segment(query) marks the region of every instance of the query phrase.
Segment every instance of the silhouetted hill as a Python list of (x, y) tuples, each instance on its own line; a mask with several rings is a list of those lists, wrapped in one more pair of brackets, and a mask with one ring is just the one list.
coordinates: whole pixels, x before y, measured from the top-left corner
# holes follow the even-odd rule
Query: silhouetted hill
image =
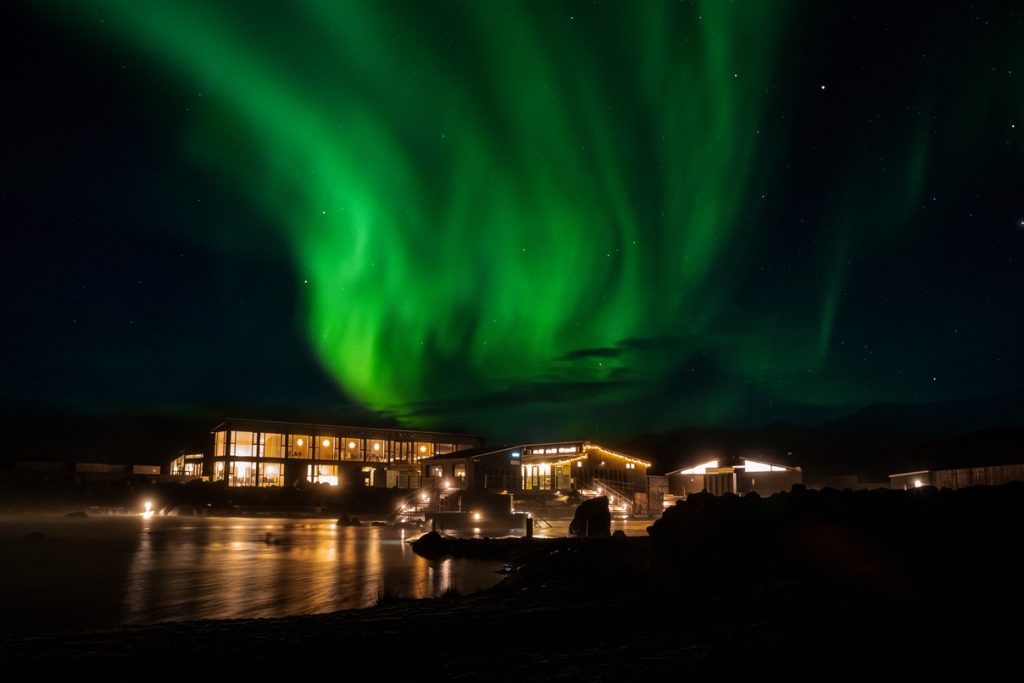
[(849, 415), (820, 423), (816, 428), (819, 432), (865, 444), (902, 443), (927, 439), (938, 439), (1005, 426), (1024, 425), (1024, 390), (995, 396), (921, 404), (876, 402)]
[(900, 470), (996, 464), (1024, 461), (1024, 451), (1020, 446), (1024, 432), (1024, 391), (996, 396), (927, 404), (875, 403), (848, 415), (812, 426), (803, 426), (780, 422), (758, 427), (736, 429), (714, 428), (685, 428), (623, 440), (616, 443), (619, 448), (655, 461), (654, 471), (667, 471), (708, 459), (718, 453), (751, 456), (761, 455), (770, 461), (797, 465), (814, 474), (856, 473), (874, 480)]

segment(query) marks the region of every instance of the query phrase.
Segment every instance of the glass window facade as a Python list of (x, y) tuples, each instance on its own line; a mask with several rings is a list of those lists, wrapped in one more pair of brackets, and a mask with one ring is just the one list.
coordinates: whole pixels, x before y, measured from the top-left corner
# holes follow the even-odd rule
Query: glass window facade
[(255, 433), (247, 431), (231, 431), (230, 451), (229, 454), (236, 457), (256, 457), (255, 440)]
[[(400, 472), (406, 477), (419, 478), (418, 462), (440, 454), (462, 450), (466, 445), (457, 443), (452, 435), (353, 427), (233, 419), (223, 422), (213, 433), (213, 463), (209, 474), (234, 486), (283, 486), (287, 478), (302, 477), (304, 468), (311, 481), (342, 483), (343, 467), (337, 466), (340, 461), (358, 462), (373, 466), (361, 472), (352, 469), (354, 481), (383, 487)], [(174, 472), (202, 472), (201, 462), (187, 467), (180, 463), (174, 465)], [(447, 476), (452, 476), (451, 465), (443, 468)], [(395, 479), (390, 485), (406, 484)], [(293, 459), (301, 462), (289, 464)]]

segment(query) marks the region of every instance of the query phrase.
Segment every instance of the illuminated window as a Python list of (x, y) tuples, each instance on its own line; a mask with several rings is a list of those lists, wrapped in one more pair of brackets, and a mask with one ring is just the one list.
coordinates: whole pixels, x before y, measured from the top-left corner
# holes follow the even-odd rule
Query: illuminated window
[(310, 482), (339, 486), (338, 466), (334, 465), (309, 465), (307, 468), (307, 478)]
[(230, 455), (238, 457), (256, 457), (254, 445), (255, 445), (254, 432), (232, 431), (230, 445)]
[(290, 435), (289, 439), (288, 458), (296, 458), (307, 459), (311, 457), (311, 445), (312, 437), (299, 435)]
[(284, 434), (260, 433), (260, 446), (259, 453), (260, 457), (275, 458), (281, 458), (285, 457), (285, 438)]
[(201, 477), (203, 473), (203, 454), (200, 453), (196, 454), (185, 454), (171, 462), (170, 475), (192, 477)]
[(386, 460), (387, 455), (386, 446), (386, 442), (382, 440), (369, 440), (367, 444), (367, 460), (383, 461)]
[(316, 450), (314, 458), (324, 460), (338, 460), (338, 450), (339, 440), (337, 437), (323, 436), (318, 436), (315, 441), (316, 445)]
[(226, 431), (219, 431), (215, 433), (214, 457), (222, 457), (226, 455)]
[(256, 467), (255, 463), (245, 462), (239, 462), (231, 461), (229, 467), (228, 482), (229, 486), (256, 486)]
[(284, 486), (284, 468), (283, 464), (275, 463), (260, 463), (261, 471), (260, 486), (271, 487), (280, 486)]

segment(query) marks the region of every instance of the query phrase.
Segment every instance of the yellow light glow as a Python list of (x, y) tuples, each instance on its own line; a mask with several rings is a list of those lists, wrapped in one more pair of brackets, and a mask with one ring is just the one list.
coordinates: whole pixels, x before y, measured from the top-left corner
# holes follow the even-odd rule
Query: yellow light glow
[(473, 512), (473, 517), (474, 521), (480, 521), (481, 517), (481, 515), (479, 512), (475, 512), (474, 514)]
[(785, 468), (764, 463), (748, 459), (744, 459), (745, 471), (749, 473), (752, 472), (778, 472), (785, 471)]
[(915, 478), (914, 483), (915, 488), (919, 488), (923, 486), (922, 482), (920, 479), (916, 479)]
[(348, 444), (348, 448), (350, 449), (354, 449), (356, 445), (354, 442), (350, 441)]
[(325, 447), (329, 447), (330, 445), (330, 440), (328, 439), (323, 439), (322, 442), (322, 446)]
[(380, 449), (380, 444), (375, 443), (373, 446), (373, 448), (375, 451), (379, 451)]
[(302, 438), (298, 438), (296, 442), (297, 446), (301, 446), (300, 447), (304, 445), (304, 441)]
[(597, 452), (604, 456), (620, 459), (633, 463), (642, 467), (648, 467), (652, 466), (649, 462), (607, 449), (591, 444), (585, 446), (585, 452)]
[(145, 512), (149, 513), (150, 512), (152, 511), (152, 503), (149, 501), (145, 501), (144, 506)]
[(427, 451), (427, 447), (425, 446), (420, 446), (419, 449), (420, 452), (423, 453)]
[(421, 497), (423, 502), (429, 502), (430, 498), (429, 497), (425, 492)]
[(583, 467), (583, 463), (581, 460), (576, 463), (578, 468), (582, 468)]
[(706, 470), (712, 468), (716, 468), (720, 465), (718, 459), (708, 461), (687, 469), (682, 470), (681, 474), (699, 474), (701, 475), (706, 474)]

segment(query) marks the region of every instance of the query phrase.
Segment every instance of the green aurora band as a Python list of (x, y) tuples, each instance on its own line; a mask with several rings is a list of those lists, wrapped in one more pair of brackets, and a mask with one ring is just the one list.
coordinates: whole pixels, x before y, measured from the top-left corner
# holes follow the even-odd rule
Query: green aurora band
[[(182, 134), (182, 149), (217, 181), (267, 216), (288, 245), (298, 284), (300, 321), (320, 359), (342, 389), (365, 406), (412, 424), (464, 426), (499, 431), (502, 420), (549, 422), (553, 430), (601, 429), (601, 421), (634, 405), (628, 417), (642, 428), (683, 416), (691, 422), (721, 422), (741, 413), (746, 397), (735, 386), (748, 384), (762, 398), (795, 404), (844, 405), (855, 403), (840, 382), (824, 380), (847, 267), (859, 225), (872, 216), (896, 215), (918, 201), (928, 143), (912, 123), (891, 164), (899, 182), (870, 208), (844, 199), (838, 178), (835, 203), (811, 218), (829, 226), (797, 288), (782, 294), (799, 314), (785, 321), (743, 300), (756, 270), (756, 249), (771, 238), (757, 231), (761, 193), (776, 191), (782, 181), (773, 170), (792, 131), (775, 124), (773, 142), (765, 142), (769, 101), (784, 76), (783, 42), (792, 19), (786, 2), (642, 3), (604, 3), (593, 9), (563, 3), (451, 2), (394, 3), (311, 0), (289, 4), (103, 0), (69, 12), (88, 34), (145, 55), (174, 79), (190, 84), (210, 105)], [(679, 388), (675, 402), (645, 406), (644, 397), (670, 385)]]

